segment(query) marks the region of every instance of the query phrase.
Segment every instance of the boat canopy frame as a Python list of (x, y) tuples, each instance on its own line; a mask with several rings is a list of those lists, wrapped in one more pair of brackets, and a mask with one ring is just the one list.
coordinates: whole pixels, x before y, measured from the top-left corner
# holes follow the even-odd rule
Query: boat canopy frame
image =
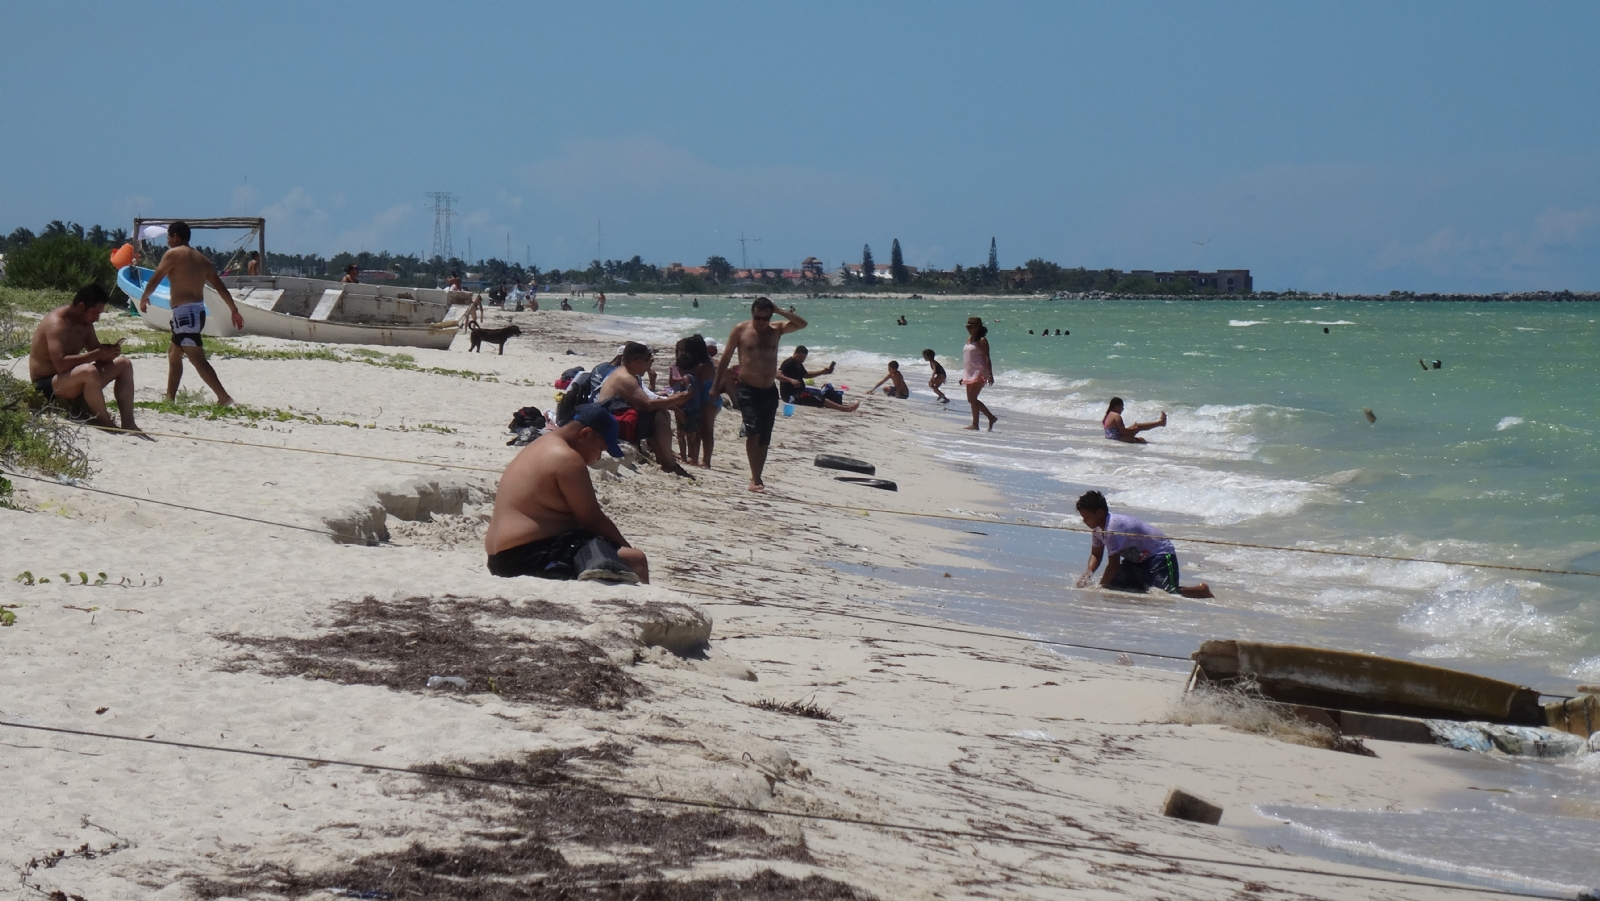
[(261, 275), (267, 274), (267, 255), (265, 245), (265, 219), (260, 217), (230, 217), (196, 218), (172, 217), (165, 218), (147, 217), (135, 217), (133, 233), (135, 245), (142, 254), (145, 242), (142, 235), (142, 228), (147, 225), (170, 226), (173, 222), (184, 221), (191, 229), (226, 230), (248, 230), (256, 234), (261, 266)]

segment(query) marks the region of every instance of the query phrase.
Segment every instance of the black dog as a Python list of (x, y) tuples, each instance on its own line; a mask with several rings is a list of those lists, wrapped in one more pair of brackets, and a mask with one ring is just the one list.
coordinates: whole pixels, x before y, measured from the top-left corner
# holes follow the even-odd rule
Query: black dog
[(493, 329), (483, 329), (474, 323), (469, 326), (471, 341), (470, 351), (481, 352), (481, 344), (485, 342), (499, 345), (499, 355), (503, 355), (505, 343), (512, 337), (521, 334), (519, 326), (514, 325)]

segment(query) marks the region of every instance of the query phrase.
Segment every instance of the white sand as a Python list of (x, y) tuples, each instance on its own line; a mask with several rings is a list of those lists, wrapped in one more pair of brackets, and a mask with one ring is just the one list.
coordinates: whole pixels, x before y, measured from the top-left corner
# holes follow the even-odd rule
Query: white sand
[[(634, 750), (629, 765), (602, 775), (610, 786), (648, 794), (1075, 843), (1073, 850), (772, 817), (752, 818), (776, 834), (803, 835), (815, 862), (721, 859), (678, 874), (822, 873), (882, 898), (1021, 897), (1235, 898), (1280, 891), (1321, 898), (1446, 897), (1454, 892), (1198, 863), (1176, 865), (1093, 850), (1114, 848), (1388, 876), (1261, 849), (1232, 827), (1261, 824), (1250, 805), (1279, 802), (1408, 809), (1459, 783), (1446, 750), (1375, 742), (1376, 759), (1290, 745), (1214, 727), (1163, 724), (1183, 678), (1168, 672), (1067, 660), (1028, 643), (919, 628), (931, 622), (848, 597), (900, 597), (900, 588), (828, 569), (822, 561), (941, 565), (960, 534), (911, 519), (816, 508), (749, 494), (736, 414), (719, 417), (716, 469), (689, 484), (652, 469), (597, 478), (608, 511), (652, 563), (650, 588), (492, 578), (485, 571), (478, 506), (429, 524), (389, 520), (400, 546), (355, 547), (315, 534), (19, 481), (28, 512), (0, 511), (0, 604), (16, 605), (17, 625), (1, 630), (4, 720), (397, 766), (615, 741)], [(464, 815), (402, 775), (0, 727), (0, 860), (10, 872), (53, 850), (126, 842), (127, 850), (32, 871), (32, 884), (89, 898), (188, 898), (184, 880), (266, 863), (308, 871), (416, 842), (461, 843)], [(521, 405), (550, 406), (554, 374), (611, 350), (582, 333), (584, 313), (519, 314), (524, 333), (500, 356), (411, 350), (419, 365), (492, 373), (498, 383), (346, 362), (219, 360), (217, 370), (239, 402), (372, 426), (210, 421), (143, 413), (152, 431), (401, 458), (414, 465), (162, 439), (154, 443), (91, 433), (99, 489), (313, 528), (376, 509), (380, 490), (399, 496), (419, 479), (489, 496), (495, 475), (439, 469), (446, 462), (498, 471), (512, 455), (505, 423)], [(384, 688), (222, 669), (242, 651), (218, 635), (309, 635), (330, 619), (330, 605), (367, 596), (543, 599), (569, 607), (582, 621), (515, 625), (533, 635), (586, 637), (608, 650), (650, 693), (611, 712)], [(998, 496), (937, 463), (907, 435), (960, 425), (923, 404), (868, 398), (860, 415), (807, 410), (780, 422), (767, 473), (773, 495), (930, 510), (997, 509)], [(899, 494), (843, 486), (809, 460), (823, 450), (876, 460)], [(1175, 784), (1225, 807), (1221, 828), (1163, 819), (1158, 806)], [(704, 660), (642, 645), (669, 626), (690, 632), (714, 622)], [(757, 699), (812, 700), (840, 718), (826, 722), (752, 709)], [(160, 396), (165, 360), (137, 360), (141, 400)], [(63, 586), (58, 573), (107, 573), (112, 587)], [(839, 617), (776, 604), (891, 617), (901, 626)], [(13, 880), (0, 882), (0, 898), (42, 897)], [(53, 581), (30, 587), (9, 580), (24, 569)], [(868, 385), (877, 374), (850, 372), (845, 380)], [(415, 431), (422, 422), (456, 431)]]

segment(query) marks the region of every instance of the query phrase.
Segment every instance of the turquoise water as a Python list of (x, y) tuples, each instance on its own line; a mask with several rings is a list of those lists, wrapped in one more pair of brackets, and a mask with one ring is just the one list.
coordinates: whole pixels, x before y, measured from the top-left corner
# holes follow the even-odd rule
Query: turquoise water
[[(1074, 589), (1089, 548), (1084, 535), (997, 524), (953, 523), (953, 540), (973, 565), (870, 571), (913, 588), (911, 609), (1055, 640), (1186, 656), (1205, 638), (1239, 637), (1362, 650), (1484, 673), (1557, 693), (1600, 679), (1600, 578), (1208, 546), (1183, 539), (1196, 537), (1400, 556), (1600, 572), (1600, 341), (1600, 306), (1573, 304), (1421, 304), (1334, 302), (996, 301), (797, 300), (811, 325), (796, 338), (812, 348), (812, 366), (834, 359), (878, 371), (891, 358), (902, 361), (918, 403), (934, 415), (922, 440), (955, 468), (998, 487), (1018, 518), (1078, 526), (1072, 502), (1087, 487), (1105, 491), (1113, 506), (1158, 524), (1176, 538), (1186, 583), (1206, 580), (1219, 594), (1214, 601)], [(1472, 784), (1500, 788), (1440, 799), (1436, 810), (1404, 812), (1281, 807), (1262, 810), (1284, 825), (1258, 831), (1260, 841), (1336, 860), (1514, 889), (1563, 892), (1600, 883), (1592, 848), (1599, 831), (1600, 753), (1554, 762), (1462, 754), (1456, 763)], [(920, 351), (931, 346), (956, 378), (968, 315), (988, 321), (998, 381), (983, 397), (1002, 418), (995, 433), (961, 431), (968, 416), (957, 385), (949, 409), (932, 404)], [(696, 330), (721, 338), (747, 312), (747, 300), (614, 299), (606, 331), (659, 343)], [(1171, 419), (1141, 447), (1104, 440), (1098, 422), (1113, 393), (1126, 399), (1130, 420)], [(909, 509), (928, 506), (905, 494), (872, 500)], [(1062, 653), (1112, 660), (1116, 654), (1062, 648)], [(1183, 668), (1185, 663), (1140, 657), (1140, 665)]]
[[(989, 325), (998, 383), (983, 396), (1003, 419), (994, 435), (960, 432), (961, 410), (947, 412), (951, 427), (926, 437), (946, 458), (1004, 487), (1031, 518), (1075, 523), (1070, 501), (1087, 486), (1103, 490), (1115, 506), (1183, 535), (1360, 552), (1600, 572), (1600, 374), (1599, 308), (1582, 304), (1423, 304), (1358, 302), (911, 300), (796, 300), (811, 325), (797, 339), (813, 348), (812, 364), (830, 360), (874, 367), (898, 358), (916, 389), (927, 377), (919, 352), (929, 346), (957, 374), (966, 316), (981, 315)], [(1600, 678), (1600, 579), (1180, 545), (1186, 570), (1213, 583), (1222, 599), (1161, 614), (1175, 641), (1230, 632), (1391, 653), (1513, 678), (1553, 692)], [(615, 331), (658, 342), (693, 330), (720, 336), (747, 313), (748, 301), (705, 298), (697, 311), (683, 298), (615, 298)], [(1148, 421), (1167, 410), (1170, 426), (1147, 433), (1150, 445), (1132, 448), (1100, 438), (1098, 421), (1112, 393), (1126, 398), (1129, 420)], [(990, 613), (1015, 625), (1082, 616), (1103, 602), (1086, 597), (1065, 607)], [(1077, 569), (1081, 548), (1067, 544), (1050, 555)], [(1040, 594), (1073, 599), (1050, 585)]]

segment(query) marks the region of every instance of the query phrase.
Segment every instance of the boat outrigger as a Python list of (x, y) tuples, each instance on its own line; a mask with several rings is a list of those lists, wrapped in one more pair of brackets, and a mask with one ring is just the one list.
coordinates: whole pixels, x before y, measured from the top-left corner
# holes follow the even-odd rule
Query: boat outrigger
[[(210, 336), (257, 335), (313, 342), (448, 349), (457, 332), (460, 319), (467, 309), (471, 296), (459, 291), (343, 283), (329, 280), (264, 274), (222, 276), (244, 320), (244, 329), (235, 329), (222, 297), (209, 285), (205, 287), (206, 323), (203, 333)], [(139, 313), (151, 327), (170, 331), (171, 317), (169, 287), (164, 280), (151, 294), (149, 309)], [(261, 260), (265, 260), (263, 219), (184, 219), (193, 229), (250, 229), (259, 240)], [(129, 265), (117, 271), (118, 286), (137, 303), (154, 271)], [(177, 219), (135, 219), (135, 238), (141, 243)]]

